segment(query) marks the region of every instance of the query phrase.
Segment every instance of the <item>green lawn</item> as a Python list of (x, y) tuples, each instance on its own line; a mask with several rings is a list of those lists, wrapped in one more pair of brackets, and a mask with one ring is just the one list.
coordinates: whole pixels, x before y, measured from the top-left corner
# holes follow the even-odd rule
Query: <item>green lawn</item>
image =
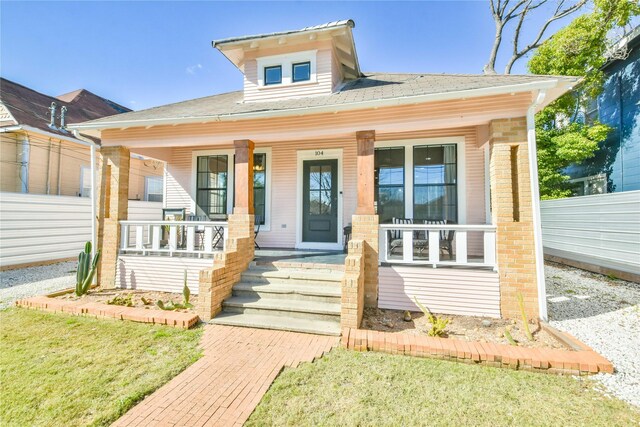
[(296, 369), (285, 370), (275, 381), (248, 421), (249, 426), (277, 425), (300, 426), (332, 425), (361, 426), (515, 426), (637, 426), (640, 421), (640, 413), (618, 400), (606, 398), (591, 388), (591, 381), (545, 374), (522, 372), (443, 361), (373, 353), (364, 353), (335, 349), (328, 355), (313, 364), (305, 364)]
[(197, 360), (201, 354), (198, 344), (202, 328), (186, 331), (167, 327), (147, 325), (124, 321), (104, 320), (39, 312), (23, 309), (0, 310), (0, 426), (67, 426), (108, 425), (146, 396)]

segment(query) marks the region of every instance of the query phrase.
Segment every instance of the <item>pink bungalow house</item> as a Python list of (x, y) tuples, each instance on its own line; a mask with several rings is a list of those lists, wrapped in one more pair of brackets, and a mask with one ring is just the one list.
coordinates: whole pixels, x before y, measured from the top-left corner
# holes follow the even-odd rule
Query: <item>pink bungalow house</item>
[[(103, 252), (99, 275), (101, 286), (180, 291), (185, 269), (201, 319), (226, 324), (338, 334), (341, 326), (359, 326), (364, 306), (416, 310), (415, 297), (434, 312), (506, 318), (519, 315), (518, 296), (523, 296), (528, 317), (546, 318), (533, 114), (577, 84), (577, 78), (527, 75), (471, 75), (371, 73), (361, 71), (353, 36), (354, 21), (344, 20), (298, 30), (216, 40), (212, 46), (232, 62), (244, 76), (244, 87), (240, 90), (71, 125), (75, 129), (101, 137), (98, 240)], [(165, 217), (154, 221), (128, 221), (126, 195), (131, 153), (165, 161)]]

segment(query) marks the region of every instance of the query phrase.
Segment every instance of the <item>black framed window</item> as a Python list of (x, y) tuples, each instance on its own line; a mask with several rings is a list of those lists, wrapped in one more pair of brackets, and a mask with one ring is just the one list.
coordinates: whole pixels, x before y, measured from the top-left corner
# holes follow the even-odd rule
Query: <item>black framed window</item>
[(457, 222), (458, 213), (457, 192), (457, 148), (455, 144), (419, 146), (413, 147), (414, 177), (414, 219), (425, 220), (448, 220)]
[(376, 212), (379, 215), (380, 223), (390, 223), (393, 217), (402, 218), (405, 216), (405, 190), (404, 186), (405, 182), (405, 151), (404, 147), (392, 147), (390, 148), (381, 148), (375, 149), (374, 161), (375, 165), (374, 174), (374, 192)]
[(301, 63), (296, 63), (292, 65), (292, 81), (295, 82), (306, 81), (310, 80), (310, 62), (305, 62)]
[(276, 66), (270, 66), (264, 68), (264, 84), (267, 85), (280, 84), (282, 81), (282, 68), (280, 64)]
[(206, 215), (210, 220), (212, 216), (227, 214), (228, 174), (229, 161), (227, 155), (213, 155), (211, 156), (198, 156), (197, 161), (197, 187), (196, 202), (197, 216)]
[(254, 173), (253, 178), (254, 204), (254, 213), (256, 216), (260, 216), (260, 224), (265, 225), (266, 203), (266, 171), (267, 165), (265, 153), (258, 153), (254, 155), (254, 164), (253, 169)]

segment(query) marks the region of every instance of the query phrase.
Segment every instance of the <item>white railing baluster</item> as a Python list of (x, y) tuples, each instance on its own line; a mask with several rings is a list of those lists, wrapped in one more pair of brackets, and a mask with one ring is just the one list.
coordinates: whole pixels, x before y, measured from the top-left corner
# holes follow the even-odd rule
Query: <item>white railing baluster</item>
[(466, 264), (468, 260), (467, 259), (467, 230), (462, 230), (455, 233), (455, 257), (456, 263), (462, 264)]
[(429, 256), (429, 263), (433, 264), (434, 267), (440, 260), (439, 256), (440, 250), (440, 231), (431, 229), (428, 232), (429, 237), (428, 240), (429, 244), (428, 248)]
[(488, 231), (484, 233), (484, 263), (490, 266), (495, 267), (496, 263), (496, 235), (495, 231)]
[[(496, 262), (496, 226), (481, 224), (477, 225), (430, 223), (400, 223), (398, 224), (379, 224), (379, 262), (384, 263), (430, 265), (434, 267), (443, 266), (461, 266), (487, 268), (495, 268)], [(402, 238), (402, 256), (389, 252), (389, 239), (390, 233), (397, 235), (399, 231)], [(484, 255), (483, 259), (476, 252), (480, 251), (479, 247), (480, 242), (473, 238), (469, 243), (470, 232), (483, 233)], [(424, 255), (425, 247), (423, 240), (416, 241), (414, 237), (418, 233), (428, 239), (428, 253)], [(441, 259), (441, 249), (446, 247), (448, 253)], [(448, 239), (452, 232), (455, 240), (449, 243)], [(447, 257), (450, 248), (452, 257)], [(442, 235), (448, 241), (441, 241)], [(453, 243), (452, 248), (448, 246)]]
[(402, 234), (403, 252), (403, 262), (409, 262), (413, 261), (413, 230), (403, 230)]
[(155, 250), (160, 250), (161, 232), (162, 229), (160, 225), (154, 225), (152, 228), (152, 249)]
[(192, 252), (194, 251), (195, 241), (195, 226), (187, 226), (187, 246), (186, 248), (188, 252)]
[(178, 227), (175, 225), (169, 225), (169, 247), (170, 251), (175, 251), (177, 248), (177, 243)]
[(129, 245), (129, 226), (127, 225), (121, 225), (121, 249), (127, 249)]
[(213, 252), (213, 227), (211, 226), (206, 226), (204, 230), (204, 251), (205, 253), (209, 253)]
[(135, 228), (135, 246), (136, 250), (142, 250), (144, 247), (144, 229), (143, 225), (136, 225)]

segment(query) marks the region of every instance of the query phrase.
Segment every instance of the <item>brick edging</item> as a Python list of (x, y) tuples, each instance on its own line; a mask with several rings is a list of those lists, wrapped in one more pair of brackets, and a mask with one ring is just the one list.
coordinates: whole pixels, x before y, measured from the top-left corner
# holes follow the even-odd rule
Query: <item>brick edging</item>
[(450, 360), (467, 363), (479, 363), (492, 366), (530, 371), (577, 375), (587, 375), (601, 372), (613, 373), (614, 369), (612, 363), (592, 350), (571, 351), (567, 350), (517, 347), (508, 345), (423, 336), (348, 328), (343, 328), (341, 342), (346, 348), (358, 351), (373, 351), (422, 357), (429, 357)]
[(37, 296), (16, 301), (16, 306), (26, 308), (57, 313), (55, 312), (77, 315), (91, 316), (98, 318), (111, 318), (119, 320), (128, 320), (138, 322), (165, 325), (179, 328), (188, 329), (199, 323), (199, 318), (196, 314), (168, 311), (164, 311), (140, 308), (119, 306), (93, 302), (74, 301), (57, 299), (44, 296)]

